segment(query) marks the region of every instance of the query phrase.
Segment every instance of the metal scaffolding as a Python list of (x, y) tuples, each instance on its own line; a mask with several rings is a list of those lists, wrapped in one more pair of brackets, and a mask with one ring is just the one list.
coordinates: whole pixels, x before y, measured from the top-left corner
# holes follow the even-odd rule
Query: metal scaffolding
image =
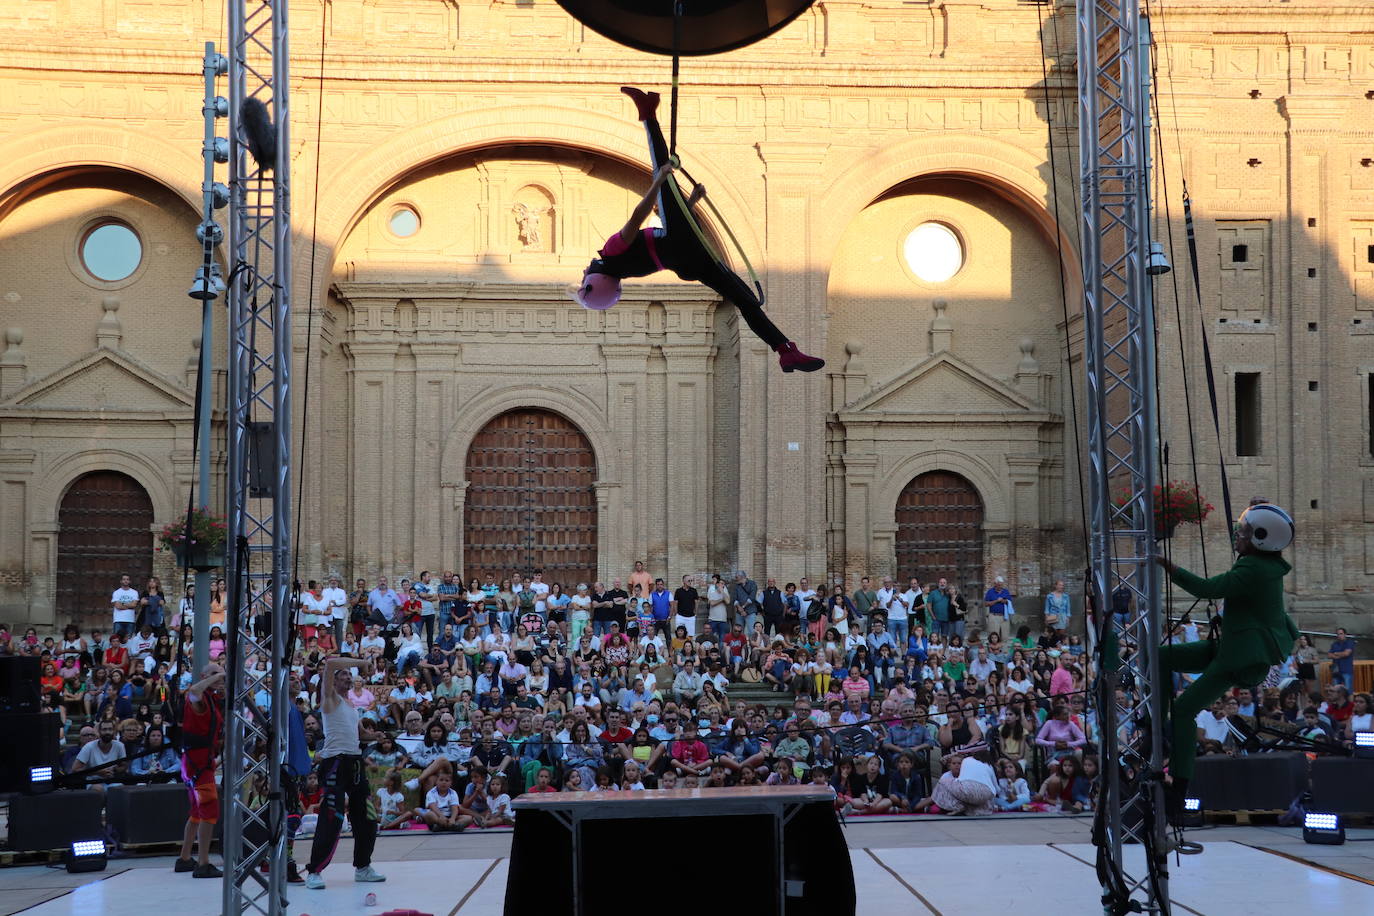
[[(1149, 912), (1169, 913), (1162, 786), (1154, 777), (1162, 768), (1164, 723), (1169, 685), (1159, 683), (1158, 647), (1163, 633), (1159, 576), (1151, 561), (1155, 543), (1153, 493), (1156, 476), (1155, 334), (1152, 297), (1147, 272), (1149, 241), (1148, 31), (1135, 0), (1079, 0), (1077, 13), (1082, 209), (1081, 255), (1085, 288), (1084, 314), (1089, 455), (1092, 592), (1100, 614), (1108, 614), (1114, 594), (1131, 599), (1123, 626), (1107, 619), (1121, 645), (1120, 667), (1103, 663), (1099, 710), (1103, 765), (1104, 853), (1121, 883), (1114, 885)], [(1121, 848), (1139, 842), (1148, 855), (1146, 874), (1130, 875)], [(1104, 876), (1104, 904), (1113, 888)]]
[[(285, 913), (286, 900), (285, 808), (281, 789), (286, 753), (290, 616), (290, 357), (291, 238), (290, 234), (287, 0), (230, 0), (229, 11), (230, 156), (228, 422), (228, 626), (231, 632), (226, 689), (226, 738), (224, 756), (224, 913)], [(249, 154), (245, 140), (243, 102), (252, 97), (264, 102), (276, 127), (275, 167), (264, 171)], [(264, 690), (272, 699), (268, 719), (259, 714), (254, 697)]]

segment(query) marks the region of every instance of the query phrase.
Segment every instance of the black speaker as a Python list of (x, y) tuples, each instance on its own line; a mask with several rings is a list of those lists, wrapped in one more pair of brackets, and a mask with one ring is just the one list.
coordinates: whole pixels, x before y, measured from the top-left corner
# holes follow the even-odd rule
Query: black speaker
[(54, 713), (30, 712), (0, 715), (0, 733), (4, 738), (0, 743), (0, 792), (19, 791), (28, 789), (30, 768), (40, 766), (52, 766), (55, 773), (59, 771), (60, 763), (59, 737), (61, 724), (60, 717)]
[(1374, 760), (1342, 757), (1318, 757), (1311, 766), (1312, 803), (1308, 810), (1320, 812), (1367, 814), (1374, 811)]
[(38, 657), (26, 656), (2, 656), (0, 660), (0, 714), (38, 712), (41, 707), (40, 666)]
[(34, 796), (17, 795), (11, 799), (9, 811), (9, 849), (13, 851), (67, 850), (72, 842), (80, 840), (102, 840), (105, 835), (101, 814), (104, 798), (103, 793), (90, 789), (65, 790)]
[(189, 796), (185, 785), (180, 783), (165, 783), (153, 785), (110, 785), (106, 794), (107, 820), (121, 846), (181, 842), (189, 812)]
[(1307, 788), (1307, 759), (1304, 753), (1279, 751), (1262, 753), (1236, 758), (1223, 755), (1208, 755), (1197, 759), (1194, 777), (1189, 787), (1189, 796), (1200, 798), (1206, 811), (1235, 811), (1286, 810), (1296, 796)]

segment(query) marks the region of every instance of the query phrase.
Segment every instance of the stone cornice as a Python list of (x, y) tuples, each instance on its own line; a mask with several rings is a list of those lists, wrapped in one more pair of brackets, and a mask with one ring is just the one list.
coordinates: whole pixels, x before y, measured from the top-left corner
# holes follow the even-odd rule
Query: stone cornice
[[(435, 303), (482, 302), (485, 306), (505, 302), (521, 307), (536, 303), (546, 306), (551, 302), (561, 304), (569, 302), (566, 292), (572, 283), (489, 281), (429, 282), (338, 280), (331, 285), (345, 302), (407, 299), (428, 306)], [(718, 297), (703, 298), (701, 285), (685, 283), (644, 283), (629, 281), (623, 287), (622, 302), (671, 302), (676, 307), (696, 305), (704, 309), (720, 301)]]

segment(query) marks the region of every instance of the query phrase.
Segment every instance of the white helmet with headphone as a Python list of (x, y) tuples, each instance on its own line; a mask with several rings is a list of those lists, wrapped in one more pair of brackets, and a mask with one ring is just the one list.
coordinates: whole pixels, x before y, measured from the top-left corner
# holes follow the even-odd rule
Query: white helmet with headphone
[(1251, 529), (1251, 543), (1259, 550), (1267, 552), (1280, 552), (1291, 544), (1295, 535), (1295, 526), (1292, 517), (1284, 510), (1276, 505), (1260, 503), (1248, 507), (1241, 515), (1239, 520), (1241, 524), (1248, 524)]

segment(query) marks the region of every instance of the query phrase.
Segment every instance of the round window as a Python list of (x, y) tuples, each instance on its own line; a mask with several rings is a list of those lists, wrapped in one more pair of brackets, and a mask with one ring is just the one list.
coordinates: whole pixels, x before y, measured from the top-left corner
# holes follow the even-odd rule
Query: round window
[(82, 264), (90, 274), (101, 281), (114, 282), (126, 279), (136, 271), (142, 259), (142, 243), (132, 228), (122, 222), (107, 222), (99, 225), (88, 232), (82, 242), (80, 252)]
[(407, 238), (414, 235), (418, 231), (420, 223), (419, 215), (416, 210), (408, 206), (402, 206), (394, 210), (389, 217), (388, 226), (392, 234), (400, 238)]
[(916, 227), (907, 237), (904, 244), (904, 255), (908, 266), (917, 277), (926, 283), (935, 284), (946, 282), (956, 274), (963, 266), (965, 255), (961, 240), (951, 228), (941, 223), (927, 222)]

